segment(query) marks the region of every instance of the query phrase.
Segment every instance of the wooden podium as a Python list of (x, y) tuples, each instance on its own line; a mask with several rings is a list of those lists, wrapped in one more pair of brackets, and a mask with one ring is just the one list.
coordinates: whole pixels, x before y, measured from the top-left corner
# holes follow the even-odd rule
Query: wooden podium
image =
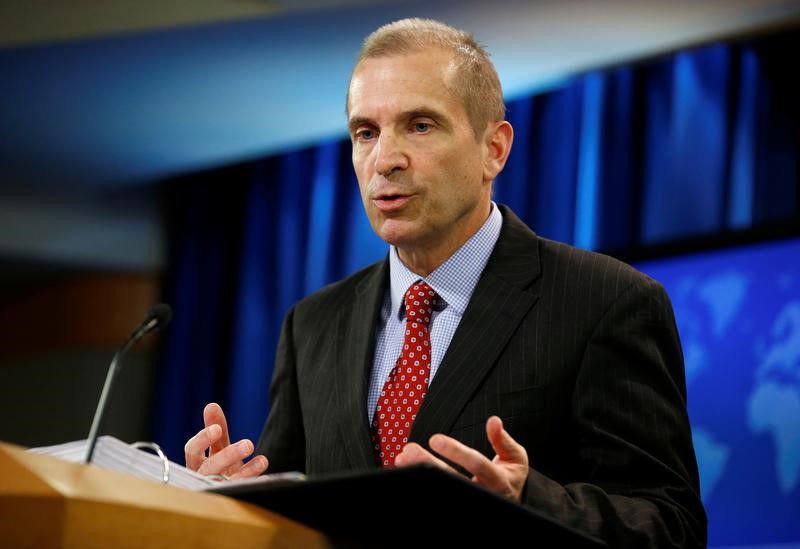
[(326, 548), (334, 546), (323, 534), (265, 509), (221, 495), (190, 491), (155, 483), (88, 465), (75, 464), (45, 456), (28, 453), (18, 446), (0, 443), (0, 546), (12, 548), (168, 548), (173, 549), (184, 548)]

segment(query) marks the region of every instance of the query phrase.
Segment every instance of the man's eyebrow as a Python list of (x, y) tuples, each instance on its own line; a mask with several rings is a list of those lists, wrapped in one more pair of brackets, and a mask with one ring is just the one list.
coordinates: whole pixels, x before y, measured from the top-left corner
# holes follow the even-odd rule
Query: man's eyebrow
[(430, 118), (441, 123), (445, 123), (448, 121), (448, 117), (444, 113), (428, 107), (421, 107), (417, 108), (411, 109), (401, 115), (404, 119), (423, 118)]
[(371, 119), (364, 117), (353, 117), (348, 122), (348, 129), (351, 133), (358, 127), (362, 125), (374, 125), (374, 123)]

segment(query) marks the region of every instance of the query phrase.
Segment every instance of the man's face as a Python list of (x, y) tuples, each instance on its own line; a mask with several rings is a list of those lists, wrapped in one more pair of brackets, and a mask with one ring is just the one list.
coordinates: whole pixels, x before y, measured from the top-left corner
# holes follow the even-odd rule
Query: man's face
[(353, 146), (352, 159), (366, 212), (375, 231), (382, 239), (398, 247), (402, 259), (422, 253), (445, 254), (442, 261), (451, 254), (482, 225), (490, 211), (491, 178), (484, 169), (488, 147), (484, 136), (477, 142), (461, 100), (449, 87), (453, 70), (450, 54), (434, 48), (420, 53), (365, 59), (355, 68), (349, 91), (349, 128)]

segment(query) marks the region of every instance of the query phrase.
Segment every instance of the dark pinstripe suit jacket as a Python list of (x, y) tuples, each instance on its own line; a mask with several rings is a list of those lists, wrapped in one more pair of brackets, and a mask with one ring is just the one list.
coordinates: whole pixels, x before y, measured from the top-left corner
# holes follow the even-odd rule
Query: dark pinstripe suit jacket
[[(500, 416), (510, 434), (528, 450), (531, 466), (523, 501), (564, 522), (623, 547), (685, 547), (705, 545), (706, 519), (699, 496), (698, 475), (688, 422), (682, 353), (669, 300), (661, 285), (613, 258), (580, 250), (535, 236), (510, 210), (501, 205), (504, 221), (501, 235), (423, 403), (409, 438), (424, 445), (433, 433), (446, 433), (490, 456), (494, 454), (485, 436), (485, 421), (492, 413)], [(298, 470), (313, 474), (376, 467), (370, 443), (366, 405), (369, 373), (372, 364), (377, 319), (388, 281), (388, 263), (383, 261), (325, 288), (298, 303), (285, 317), (271, 390), (272, 408), (257, 450), (270, 459), (270, 471)]]

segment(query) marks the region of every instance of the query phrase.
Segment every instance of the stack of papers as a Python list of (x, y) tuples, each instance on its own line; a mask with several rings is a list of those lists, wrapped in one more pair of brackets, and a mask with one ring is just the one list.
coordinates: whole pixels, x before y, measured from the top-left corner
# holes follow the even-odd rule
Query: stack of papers
[[(100, 436), (97, 441), (93, 455), (92, 464), (99, 467), (124, 473), (155, 482), (164, 483), (165, 473), (167, 478), (166, 484), (197, 491), (212, 490), (222, 485), (257, 484), (280, 480), (305, 480), (303, 473), (283, 473), (263, 475), (254, 478), (231, 480), (222, 480), (218, 477), (207, 477), (176, 463), (149, 452), (137, 448), (112, 436)], [(30, 449), (29, 452), (46, 455), (76, 463), (81, 463), (85, 460), (87, 440), (80, 440), (57, 445)]]

